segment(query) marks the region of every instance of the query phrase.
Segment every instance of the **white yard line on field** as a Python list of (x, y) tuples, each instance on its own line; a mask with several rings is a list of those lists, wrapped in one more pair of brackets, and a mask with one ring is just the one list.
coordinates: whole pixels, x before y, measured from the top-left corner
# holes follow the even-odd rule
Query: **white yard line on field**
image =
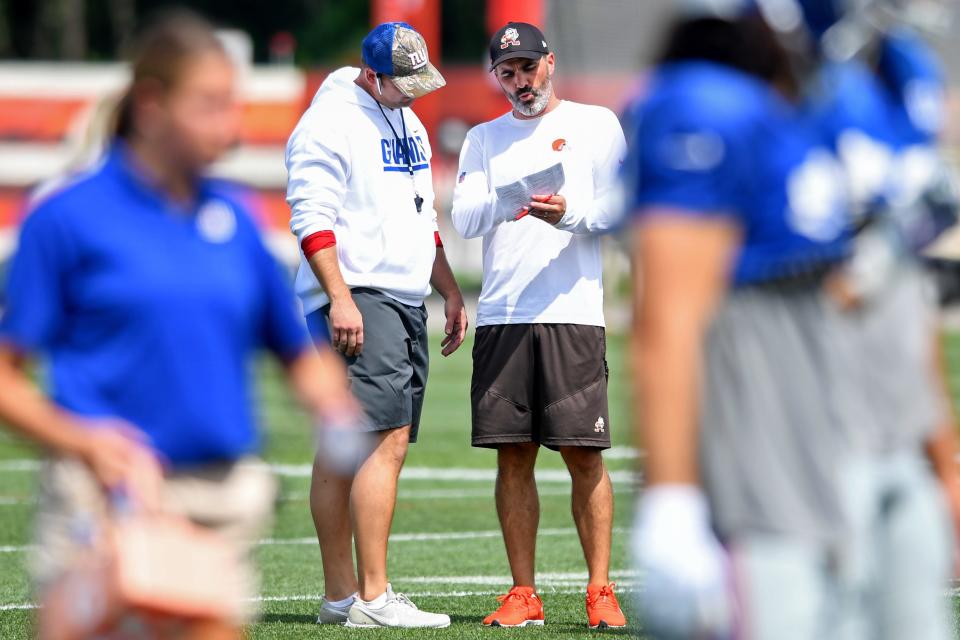
[[(443, 467), (405, 467), (401, 473), (401, 480), (426, 480), (476, 482), (493, 482), (496, 478), (496, 469)], [(0, 472), (35, 472), (43, 466), (41, 460), (25, 459), (0, 460)], [(270, 466), (277, 475), (288, 477), (303, 478), (311, 477), (312, 466), (308, 464), (274, 464)], [(550, 469), (536, 471), (537, 482), (552, 483), (560, 482), (570, 483), (568, 471), (560, 469)], [(630, 471), (611, 471), (610, 476), (613, 483), (633, 483), (637, 481), (637, 475)], [(619, 447), (612, 450), (617, 452), (611, 459), (630, 457), (627, 447)]]
[[(392, 582), (401, 588), (406, 584), (453, 585), (501, 585), (507, 588), (513, 579), (509, 576), (422, 576), (393, 578)], [(589, 577), (583, 572), (557, 573), (539, 573), (536, 580), (544, 593), (561, 594), (578, 594), (583, 592), (583, 584)], [(455, 598), (499, 595), (504, 589), (490, 590), (427, 591), (405, 592), (409, 597), (444, 597)], [(632, 570), (611, 571), (610, 577), (617, 582), (618, 590), (622, 593), (636, 592), (640, 588), (639, 572)], [(320, 601), (323, 596), (319, 594), (303, 594), (260, 596), (251, 600), (261, 602), (269, 602)], [(35, 603), (12, 603), (0, 605), (0, 612), (6, 611), (29, 610), (39, 608)], [(960, 596), (960, 588), (955, 588), (948, 591), (948, 595), (955, 597)]]
[(632, 460), (643, 456), (644, 454), (633, 447), (625, 446), (615, 446), (603, 452), (604, 460), (618, 460), (625, 459)]
[[(398, 496), (398, 500), (455, 500), (475, 498), (494, 498), (493, 488), (454, 489), (412, 489), (408, 490), (400, 489)], [(11, 506), (31, 505), (36, 503), (36, 498), (0, 497), (0, 507)], [(542, 497), (551, 496), (570, 496), (570, 487), (543, 487), (538, 490), (538, 494)], [(279, 498), (281, 502), (301, 502), (309, 499), (309, 492), (303, 491), (294, 491), (282, 494)]]
[[(493, 538), (500, 538), (502, 534), (499, 530), (438, 532), (400, 533), (390, 535), (390, 542), (433, 541), (451, 541)], [(301, 538), (266, 538), (257, 542), (257, 546), (304, 545), (314, 545), (318, 544), (315, 537), (305, 537)], [(542, 529), (538, 532), (539, 536), (550, 537), (576, 535), (577, 531), (574, 527), (568, 528), (552, 528)], [(18, 553), (30, 550), (33, 545), (9, 545), (0, 547), (0, 553)], [(613, 532), (619, 534), (627, 533), (627, 529), (622, 527), (614, 527)]]
[[(446, 541), (467, 540), (489, 538), (499, 538), (503, 535), (499, 529), (495, 530), (456, 532), (441, 532), (403, 533), (393, 534), (389, 537), (390, 542), (435, 541)], [(281, 545), (318, 545), (316, 537), (306, 537), (304, 538), (269, 538), (261, 540), (257, 544), (266, 546)], [(573, 535), (577, 533), (574, 527), (568, 528), (551, 528), (538, 530), (538, 535), (547, 537)], [(612, 530), (616, 533), (626, 533), (627, 529), (618, 527)]]
[[(398, 494), (398, 500), (413, 500), (483, 498), (493, 499), (494, 493), (492, 488), (483, 488), (481, 489), (439, 489), (407, 490), (401, 489)], [(541, 488), (537, 491), (540, 496), (570, 496), (570, 488), (558, 488)], [(291, 492), (281, 496), (281, 501), (303, 501), (309, 498), (309, 492)]]
[[(458, 468), (436, 467), (406, 467), (401, 471), (400, 480), (421, 480), (475, 482), (493, 482), (496, 478), (496, 469)], [(311, 465), (271, 465), (277, 475), (288, 477), (309, 477), (311, 473)], [(536, 470), (536, 481), (544, 483), (570, 483), (570, 477), (566, 470), (551, 470)], [(628, 471), (613, 471), (609, 473), (612, 483), (635, 483), (638, 479), (635, 473)]]
[(0, 554), (5, 553), (17, 553), (29, 550), (34, 546), (32, 545), (5, 545), (0, 547)]
[[(412, 598), (455, 598), (493, 596), (500, 595), (506, 591), (513, 579), (507, 578), (503, 584), (505, 589), (490, 590), (434, 591), (413, 592), (401, 591), (405, 596)], [(254, 601), (264, 602), (314, 601), (318, 602), (323, 598), (323, 594), (310, 594), (306, 595), (280, 596), (263, 596), (251, 599)], [(564, 586), (563, 588), (551, 589), (538, 588), (539, 593), (551, 595), (569, 595), (585, 593), (585, 584), (580, 587), (574, 587)], [(617, 593), (631, 593), (639, 590), (639, 582), (632, 581), (622, 584), (618, 583)]]
[[(501, 594), (502, 590), (436, 591), (406, 592), (407, 596), (415, 598), (434, 597), (446, 597), (451, 598), (492, 596)], [(299, 601), (320, 602), (323, 594), (302, 594), (296, 595), (262, 596), (251, 599), (258, 602), (294, 602)], [(630, 593), (638, 591), (640, 586), (640, 580), (620, 580), (617, 584), (619, 593)], [(34, 603), (12, 603), (0, 605), (0, 612), (37, 609), (38, 605)], [(546, 593), (565, 595), (579, 594), (583, 592), (583, 587), (565, 587), (548, 590), (542, 589)], [(948, 590), (947, 595), (954, 597), (960, 597), (960, 588)], [(414, 579), (406, 578), (401, 578), (394, 581), (398, 586), (408, 581), (412, 583)], [(499, 584), (509, 586), (511, 578), (502, 576)], [(544, 587), (550, 587), (539, 575), (537, 581)], [(471, 584), (469, 576), (463, 576), (464, 584)], [(610, 577), (615, 577), (618, 572), (612, 572)], [(429, 578), (416, 578), (416, 580), (426, 580)]]
[[(407, 584), (442, 585), (481, 585), (502, 586), (502, 589), (442, 591), (438, 590), (408, 592), (403, 592), (410, 597), (449, 597), (453, 598), (498, 595), (512, 583), (512, 577), (505, 575), (500, 576), (422, 576), (393, 578), (392, 582), (399, 586)], [(573, 572), (569, 573), (542, 573), (537, 575), (537, 581), (541, 592), (553, 594), (574, 594), (583, 592), (588, 576), (585, 572)], [(634, 592), (639, 585), (638, 572), (630, 570), (610, 572), (610, 578), (617, 580), (618, 592)], [(276, 595), (255, 597), (249, 600), (261, 602), (321, 601), (323, 594), (299, 594), (297, 595)], [(27, 610), (39, 608), (36, 603), (14, 603), (0, 605), (0, 611)]]
[[(512, 581), (512, 577), (505, 575), (473, 575), (469, 576), (419, 576), (391, 579), (393, 583), (401, 586), (407, 584), (450, 584), (461, 585), (509, 585)], [(568, 583), (585, 584), (589, 577), (586, 572), (542, 572), (536, 574), (536, 581), (539, 586), (564, 586)], [(621, 580), (638, 578), (640, 574), (635, 570), (616, 570), (610, 572), (610, 576), (618, 585), (625, 584)]]
[[(453, 500), (494, 498), (494, 493), (491, 487), (482, 489), (436, 489), (414, 490), (400, 490), (398, 494), (398, 500)], [(35, 498), (6, 498), (0, 497), (0, 507), (12, 507), (28, 505), (33, 505), (37, 502)], [(555, 488), (544, 487), (539, 489), (537, 494), (541, 497), (570, 496), (570, 488), (559, 487)], [(282, 502), (306, 502), (309, 498), (309, 492), (297, 491), (282, 494), (278, 499)]]
[(40, 469), (42, 464), (41, 460), (31, 459), (10, 459), (8, 460), (0, 460), (0, 472), (17, 472), (36, 471)]

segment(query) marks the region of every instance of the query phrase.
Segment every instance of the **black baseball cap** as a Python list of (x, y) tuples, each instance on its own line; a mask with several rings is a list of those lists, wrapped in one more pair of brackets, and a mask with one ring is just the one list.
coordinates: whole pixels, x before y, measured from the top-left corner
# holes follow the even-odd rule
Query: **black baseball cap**
[(506, 60), (518, 58), (538, 59), (550, 52), (547, 42), (542, 32), (534, 25), (522, 22), (509, 22), (495, 33), (491, 39), (490, 46), (491, 71), (499, 64)]

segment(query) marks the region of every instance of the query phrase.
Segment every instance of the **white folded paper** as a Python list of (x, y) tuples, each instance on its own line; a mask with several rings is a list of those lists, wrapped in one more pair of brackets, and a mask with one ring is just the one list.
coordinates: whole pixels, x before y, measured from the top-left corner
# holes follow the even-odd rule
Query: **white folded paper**
[(557, 163), (552, 166), (524, 177), (519, 180), (509, 184), (495, 187), (496, 194), (502, 205), (509, 210), (518, 213), (530, 203), (533, 195), (553, 195), (557, 193), (566, 181), (562, 163)]

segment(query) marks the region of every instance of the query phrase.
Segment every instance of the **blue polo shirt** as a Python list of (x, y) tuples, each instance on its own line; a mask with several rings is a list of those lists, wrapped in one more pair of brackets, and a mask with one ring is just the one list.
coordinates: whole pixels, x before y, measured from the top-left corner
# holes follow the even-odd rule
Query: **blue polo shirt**
[(99, 166), (42, 201), (23, 222), (19, 246), (9, 272), (6, 310), (0, 322), (0, 339), (18, 351), (46, 356), (49, 360), (51, 397), (62, 408), (87, 417), (115, 417), (128, 421), (146, 433), (155, 449), (173, 466), (234, 459), (257, 450), (258, 444), (252, 389), (252, 358), (262, 347), (289, 361), (310, 345), (292, 295), (278, 265), (268, 253), (243, 205), (239, 188), (216, 180), (200, 179), (195, 203), (187, 206), (173, 202), (144, 178), (125, 144), (117, 142)]

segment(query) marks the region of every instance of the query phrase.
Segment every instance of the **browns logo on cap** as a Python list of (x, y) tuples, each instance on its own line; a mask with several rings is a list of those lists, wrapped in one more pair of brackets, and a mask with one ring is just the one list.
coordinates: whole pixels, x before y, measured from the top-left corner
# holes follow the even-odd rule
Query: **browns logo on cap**
[(490, 70), (494, 69), (497, 65), (506, 60), (519, 58), (538, 59), (550, 52), (546, 39), (542, 32), (534, 25), (522, 22), (510, 22), (496, 32), (493, 36), (489, 46), (491, 63)]

